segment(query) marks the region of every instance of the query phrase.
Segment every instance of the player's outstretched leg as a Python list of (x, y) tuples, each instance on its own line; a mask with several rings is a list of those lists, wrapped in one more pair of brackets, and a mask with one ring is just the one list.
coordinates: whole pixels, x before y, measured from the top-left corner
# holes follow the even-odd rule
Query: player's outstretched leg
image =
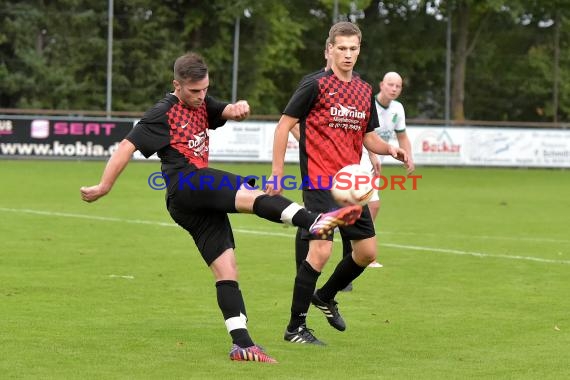
[(239, 347), (238, 345), (234, 344), (231, 349), (229, 356), (232, 361), (252, 361), (270, 363), (277, 363), (277, 361), (264, 352), (262, 348), (256, 345), (245, 348)]
[(314, 235), (326, 239), (334, 230), (338, 226), (353, 225), (360, 216), (362, 212), (362, 206), (358, 205), (351, 205), (326, 213), (321, 214), (309, 228), (309, 232)]

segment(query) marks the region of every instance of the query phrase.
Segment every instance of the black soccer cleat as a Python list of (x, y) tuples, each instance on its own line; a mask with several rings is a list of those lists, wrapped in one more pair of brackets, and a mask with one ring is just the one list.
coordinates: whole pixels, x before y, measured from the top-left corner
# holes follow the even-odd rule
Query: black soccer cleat
[(288, 341), (292, 343), (310, 344), (321, 345), (326, 345), (325, 343), (317, 339), (313, 334), (313, 330), (306, 327), (306, 325), (300, 325), (295, 331), (291, 332), (286, 329), (284, 336), (284, 340)]
[(346, 328), (345, 322), (340, 314), (338, 310), (338, 303), (333, 299), (328, 302), (329, 303), (325, 302), (319, 298), (316, 292), (312, 295), (311, 303), (323, 312), (329, 324), (336, 329), (343, 332)]

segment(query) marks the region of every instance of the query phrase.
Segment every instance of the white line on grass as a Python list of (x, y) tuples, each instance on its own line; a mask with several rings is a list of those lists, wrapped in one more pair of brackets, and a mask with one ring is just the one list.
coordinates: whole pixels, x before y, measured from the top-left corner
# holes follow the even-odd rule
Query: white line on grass
[[(525, 241), (537, 243), (561, 243), (565, 244), (570, 243), (570, 239), (560, 239), (536, 237), (506, 236), (477, 235), (457, 234), (447, 233), (446, 231), (445, 236), (447, 238), (455, 238), (463, 240), (494, 240), (517, 241)], [(441, 237), (441, 234), (425, 232), (412, 232), (394, 231), (380, 230), (380, 234), (395, 235), (415, 236), (434, 237)], [(267, 228), (263, 228), (264, 231), (271, 231)]]
[(112, 274), (108, 276), (111, 278), (115, 278), (130, 279), (128, 280), (134, 279), (134, 276), (130, 275), (116, 275)]
[[(564, 239), (558, 239), (535, 237), (496, 236), (486, 235), (478, 235), (456, 234), (450, 234), (446, 233), (445, 236), (448, 237), (463, 239), (495, 240), (521, 241), (536, 242), (559, 243), (570, 243), (570, 240)], [(416, 236), (420, 235), (422, 236), (439, 237), (442, 236), (434, 233), (412, 232), (404, 232), (386, 231), (382, 232), (386, 234), (401, 235), (412, 235)]]
[[(491, 254), (450, 249), (405, 245), (389, 243), (380, 243), (381, 246), (393, 248), (440, 253), (481, 257), (496, 258), (531, 261), (544, 263), (563, 264), (570, 264), (569, 260), (561, 260), (547, 259), (529, 256), (517, 256), (498, 254)], [(0, 207), (0, 211), (24, 214), (32, 214), (36, 215), (86, 219), (90, 220), (136, 224), (152, 225), (168, 227), (177, 227), (175, 223), (144, 220), (97, 216), (81, 214), (47, 211), (28, 209), (4, 208)], [(262, 235), (278, 237), (295, 238), (293, 234), (274, 232), (265, 230), (263, 231), (234, 228), (234, 232), (247, 234)]]
[(91, 215), (68, 213), (57, 212), (27, 209), (1, 208), (0, 207), (0, 211), (13, 212), (25, 214), (31, 214), (49, 216), (54, 216), (70, 218), (77, 218), (91, 220), (103, 221), (118, 222), (136, 224), (156, 225), (160, 226), (171, 227), (176, 227), (177, 225), (173, 223), (132, 219), (127, 219), (112, 217), (97, 216)]
[(408, 250), (425, 251), (441, 253), (446, 253), (458, 255), (466, 255), (480, 257), (503, 258), (511, 259), (516, 260), (523, 260), (540, 262), (545, 263), (570, 264), (570, 261), (566, 260), (562, 260), (546, 259), (529, 256), (508, 255), (496, 254), (491, 254), (476, 252), (465, 251), (461, 250), (449, 249), (427, 247), (415, 246), (404, 245), (389, 243), (381, 243), (381, 245), (386, 247), (406, 249)]

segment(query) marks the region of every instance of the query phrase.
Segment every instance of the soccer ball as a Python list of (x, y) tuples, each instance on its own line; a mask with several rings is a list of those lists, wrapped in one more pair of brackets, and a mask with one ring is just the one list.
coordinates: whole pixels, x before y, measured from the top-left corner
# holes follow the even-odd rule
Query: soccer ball
[(352, 164), (344, 167), (337, 172), (334, 177), (331, 192), (334, 199), (340, 206), (354, 205), (358, 204), (363, 206), (367, 204), (374, 194), (376, 190), (373, 186), (373, 176), (366, 168), (358, 164)]

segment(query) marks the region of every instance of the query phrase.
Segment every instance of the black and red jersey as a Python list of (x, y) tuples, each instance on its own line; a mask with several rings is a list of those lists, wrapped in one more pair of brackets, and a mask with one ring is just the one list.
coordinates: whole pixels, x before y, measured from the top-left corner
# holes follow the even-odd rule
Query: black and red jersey
[(353, 75), (350, 82), (342, 81), (330, 70), (305, 77), (290, 100), (283, 113), (289, 116), (299, 119), (300, 127), (300, 142), (299, 140), (301, 174), (304, 179), (308, 178), (313, 186), (328, 187), (330, 180), (338, 170), (347, 165), (360, 163), (364, 135), (378, 127), (378, 120), (374, 103), (374, 94), (371, 86), (357, 75)]
[(168, 95), (148, 110), (126, 138), (147, 158), (156, 152), (162, 163), (162, 171), (169, 175), (179, 172), (185, 173), (208, 166), (209, 150), (209, 129), (215, 129), (225, 124), (226, 120), (222, 119), (222, 112), (228, 103), (221, 102), (210, 96), (206, 96), (205, 100), (199, 108), (192, 108), (185, 106), (173, 93)]

